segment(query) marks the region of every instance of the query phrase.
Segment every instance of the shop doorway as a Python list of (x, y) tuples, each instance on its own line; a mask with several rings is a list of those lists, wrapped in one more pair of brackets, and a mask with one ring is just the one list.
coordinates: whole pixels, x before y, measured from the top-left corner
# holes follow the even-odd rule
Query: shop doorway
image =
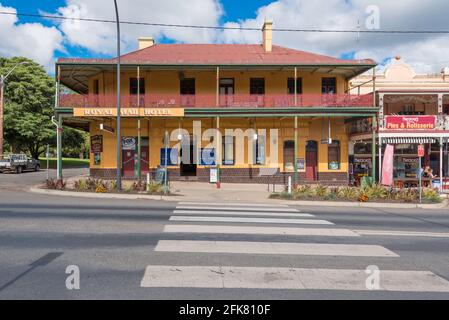
[[(137, 168), (138, 160), (137, 141), (137, 137), (122, 137), (122, 169), (124, 177), (137, 177), (138, 175)], [(149, 171), (149, 138), (141, 138), (141, 162), (140, 166), (141, 170), (141, 176), (144, 177)]]
[(195, 140), (194, 142), (193, 136), (188, 136), (182, 138), (181, 143), (180, 156), (181, 160), (180, 165), (180, 176), (197, 176), (197, 163), (195, 155), (196, 149)]
[(318, 149), (318, 145), (317, 141), (311, 140), (310, 140), (306, 142), (306, 180), (309, 181), (316, 181), (317, 179), (317, 165)]
[(294, 141), (292, 140), (286, 140), (288, 141), (284, 141), (283, 148), (283, 155), (284, 171), (293, 171), (294, 169)]

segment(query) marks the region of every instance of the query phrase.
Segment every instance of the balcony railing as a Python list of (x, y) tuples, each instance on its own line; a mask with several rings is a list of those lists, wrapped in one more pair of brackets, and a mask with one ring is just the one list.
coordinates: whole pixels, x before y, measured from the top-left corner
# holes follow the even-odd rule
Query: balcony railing
[[(364, 95), (334, 94), (298, 94), (295, 100), (295, 95), (289, 94), (240, 94), (220, 95), (210, 94), (182, 95), (178, 94), (145, 94), (138, 97), (135, 95), (121, 95), (121, 107), (145, 107), (150, 108), (161, 107), (206, 108), (284, 108), (307, 107), (371, 107), (373, 104), (372, 94)], [(105, 108), (109, 108), (116, 107), (117, 101), (116, 95), (99, 95), (61, 94), (59, 100), (59, 106), (69, 108), (90, 108), (94, 107)]]

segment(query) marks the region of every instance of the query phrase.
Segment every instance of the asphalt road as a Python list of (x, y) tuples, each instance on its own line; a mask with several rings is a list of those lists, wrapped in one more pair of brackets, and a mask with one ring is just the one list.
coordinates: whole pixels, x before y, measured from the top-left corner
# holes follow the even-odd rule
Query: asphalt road
[[(448, 209), (434, 210), (419, 210), (300, 207), (269, 207), (246, 203), (242, 204), (185, 204), (144, 200), (93, 199), (47, 196), (24, 192), (22, 184), (26, 180), (28, 186), (43, 177), (32, 173), (26, 175), (0, 175), (0, 299), (271, 299), (449, 299), (449, 213)], [(380, 269), (380, 290), (367, 290), (364, 284), (345, 275), (344, 270), (364, 270), (372, 264)], [(68, 266), (76, 266), (80, 273), (79, 290), (68, 290), (66, 284)], [(293, 270), (305, 270), (307, 274), (298, 284), (290, 277)], [(280, 232), (278, 228), (295, 228), (296, 235)], [(188, 267), (195, 266), (194, 274), (188, 277)], [(261, 245), (271, 244), (257, 254)], [(348, 235), (327, 234), (341, 231)], [(311, 247), (318, 248), (312, 253), (306, 253)], [(186, 224), (189, 232), (180, 231)], [(392, 277), (388, 270), (399, 272)], [(297, 285), (307, 287), (291, 289)], [(221, 280), (227, 288), (220, 287)], [(325, 274), (316, 273), (319, 268)], [(221, 268), (215, 272), (213, 266)], [(275, 219), (293, 219), (288, 221)]]

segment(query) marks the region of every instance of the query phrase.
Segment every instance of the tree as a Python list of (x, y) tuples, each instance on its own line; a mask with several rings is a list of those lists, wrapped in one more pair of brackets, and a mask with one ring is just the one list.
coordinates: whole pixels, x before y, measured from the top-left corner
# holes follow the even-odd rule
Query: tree
[[(16, 152), (27, 152), (33, 157), (38, 158), (45, 150), (47, 144), (55, 147), (56, 141), (56, 131), (55, 126), (51, 123), (51, 118), (54, 114), (55, 84), (55, 79), (48, 75), (43, 67), (31, 60), (21, 57), (16, 57), (8, 59), (0, 57), (0, 74), (4, 74), (19, 62), (26, 61), (29, 63), (17, 67), (14, 72), (10, 75), (5, 86), (5, 114), (4, 123), (5, 139), (8, 145), (12, 147)], [(63, 147), (66, 143), (69, 148), (76, 149), (82, 149), (85, 142), (85, 138), (83, 134), (74, 129), (68, 128), (64, 128), (63, 135)]]

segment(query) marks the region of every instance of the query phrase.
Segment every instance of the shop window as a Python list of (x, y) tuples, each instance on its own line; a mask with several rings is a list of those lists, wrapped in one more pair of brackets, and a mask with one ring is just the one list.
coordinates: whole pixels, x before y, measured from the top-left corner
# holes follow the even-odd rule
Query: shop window
[(322, 93), (325, 94), (333, 94), (337, 93), (336, 80), (336, 78), (334, 77), (325, 77), (327, 78), (322, 78)]
[(332, 170), (336, 170), (340, 169), (340, 143), (338, 140), (334, 140), (331, 144), (328, 145), (328, 169)]
[[(178, 149), (176, 148), (170, 148), (164, 149), (166, 148), (161, 148), (160, 151), (160, 164), (161, 166), (165, 166), (166, 164), (169, 166), (177, 165), (178, 163)], [(167, 149), (167, 154), (166, 152)]]
[(137, 95), (139, 90), (139, 94), (144, 95), (145, 93), (145, 79), (143, 78), (139, 78), (139, 83), (137, 78), (130, 78), (130, 85), (129, 83), (130, 93), (132, 95)]
[(354, 154), (358, 154), (362, 155), (363, 154), (367, 154), (371, 155), (372, 151), (372, 143), (366, 143), (360, 142), (362, 143), (355, 143), (354, 146)]
[[(294, 78), (288, 78), (287, 83), (288, 94), (294, 94), (294, 88), (295, 84), (294, 82)], [(296, 93), (298, 94), (302, 94), (302, 78), (296, 78), (296, 84), (297, 88)]]
[(253, 142), (254, 149), (253, 150), (255, 156), (253, 162), (254, 160), (254, 164), (261, 165), (265, 164), (266, 140), (264, 135), (257, 135), (257, 139), (254, 139)]
[(235, 161), (234, 157), (235, 153), (235, 137), (233, 136), (223, 136), (222, 141), (222, 164), (225, 165), (235, 165), (234, 161)]

